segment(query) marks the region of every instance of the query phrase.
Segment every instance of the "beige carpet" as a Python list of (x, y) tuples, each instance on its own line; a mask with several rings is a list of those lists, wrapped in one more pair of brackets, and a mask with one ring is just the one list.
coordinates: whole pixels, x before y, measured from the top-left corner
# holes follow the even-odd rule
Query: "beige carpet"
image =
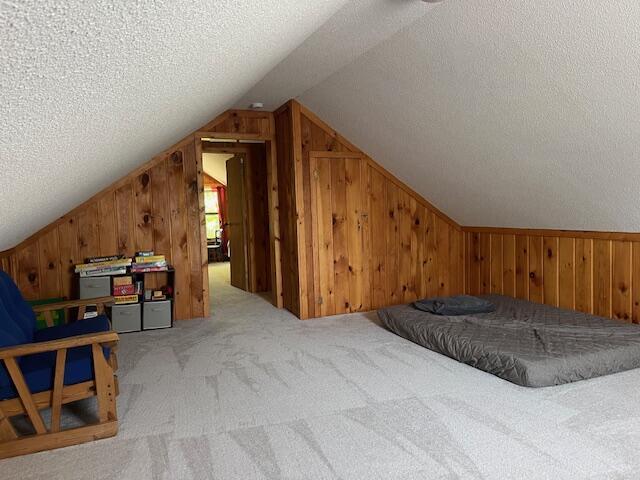
[(368, 313), (302, 322), (286, 312), (275, 309), (261, 297), (236, 290), (220, 279), (224, 265), (218, 265), (212, 290), (212, 318), (180, 322), (174, 329), (123, 335), (119, 354), (121, 391), (119, 399), (120, 433), (115, 439), (0, 462), (0, 479), (242, 479), (639, 479), (640, 464), (640, 370), (558, 387), (534, 390), (518, 387), (412, 344), (382, 329)]

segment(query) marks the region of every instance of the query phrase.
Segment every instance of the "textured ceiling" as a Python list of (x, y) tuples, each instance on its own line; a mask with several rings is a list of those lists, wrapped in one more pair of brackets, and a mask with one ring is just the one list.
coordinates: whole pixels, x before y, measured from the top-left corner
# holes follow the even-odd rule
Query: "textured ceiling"
[(296, 97), (316, 85), (329, 76), (350, 63), (376, 45), (427, 13), (432, 7), (418, 0), (351, 0), (270, 72), (237, 102), (237, 108), (244, 108), (256, 101), (264, 102), (266, 110), (273, 111), (291, 98)]
[(10, 247), (232, 105), (244, 108), (252, 101), (263, 101), (269, 110), (296, 96), (374, 158), (462, 224), (634, 231), (640, 230), (637, 186), (640, 181), (640, 21), (640, 6), (636, 1), (542, 0), (535, 2), (449, 0), (433, 6), (416, 0), (254, 0), (111, 2), (24, 0), (18, 2), (0, 1), (0, 158), (1, 176), (0, 249)]
[(505, 0), (447, 0), (401, 31), (381, 43), (300, 96), (300, 100), (442, 210), (465, 225), (640, 231), (640, 5), (637, 1), (547, 0), (528, 2)]
[(84, 2), (80, 0), (0, 1), (0, 167), (2, 172), (0, 195), (0, 250), (8, 248), (72, 208), (195, 129), (231, 105), (347, 2), (343, 0), (304, 1), (294, 0), (157, 0), (153, 2), (118, 0)]

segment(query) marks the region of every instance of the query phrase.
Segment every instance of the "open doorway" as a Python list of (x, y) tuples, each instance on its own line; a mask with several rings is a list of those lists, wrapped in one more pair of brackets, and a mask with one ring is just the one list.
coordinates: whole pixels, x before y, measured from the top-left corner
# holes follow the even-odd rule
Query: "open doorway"
[[(272, 295), (272, 265), (269, 202), (268, 160), (267, 143), (263, 141), (238, 141), (202, 139), (202, 157), (205, 197), (205, 218), (210, 285), (229, 286), (249, 292)], [(210, 287), (210, 296), (215, 298), (217, 289)]]

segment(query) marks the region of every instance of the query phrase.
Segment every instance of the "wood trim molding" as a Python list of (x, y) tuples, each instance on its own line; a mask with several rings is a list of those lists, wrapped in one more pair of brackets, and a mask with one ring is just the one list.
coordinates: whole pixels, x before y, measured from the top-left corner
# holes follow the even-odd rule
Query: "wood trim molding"
[(323, 151), (310, 151), (308, 155), (312, 158), (355, 158), (362, 159), (366, 158), (365, 155), (359, 152), (345, 152)]
[(631, 241), (640, 241), (640, 233), (628, 232), (594, 231), (544, 229), (511, 228), (507, 227), (475, 227), (463, 226), (462, 231), (469, 233), (480, 233), (544, 237), (553, 237), (574, 238), (593, 239)]

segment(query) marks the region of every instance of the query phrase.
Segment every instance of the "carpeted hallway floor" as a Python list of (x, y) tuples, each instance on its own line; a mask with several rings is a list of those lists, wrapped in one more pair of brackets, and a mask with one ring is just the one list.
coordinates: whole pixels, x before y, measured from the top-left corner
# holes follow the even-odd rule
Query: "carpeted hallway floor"
[(275, 309), (264, 299), (229, 287), (218, 270), (212, 289), (212, 318), (177, 323), (175, 329), (123, 335), (119, 353), (121, 394), (119, 398), (120, 434), (114, 439), (0, 462), (0, 479), (221, 479), (225, 480), (282, 479), (636, 479), (640, 468), (640, 370), (544, 390), (521, 388), (409, 343), (377, 326), (374, 314), (344, 316), (301, 322), (285, 311)]

